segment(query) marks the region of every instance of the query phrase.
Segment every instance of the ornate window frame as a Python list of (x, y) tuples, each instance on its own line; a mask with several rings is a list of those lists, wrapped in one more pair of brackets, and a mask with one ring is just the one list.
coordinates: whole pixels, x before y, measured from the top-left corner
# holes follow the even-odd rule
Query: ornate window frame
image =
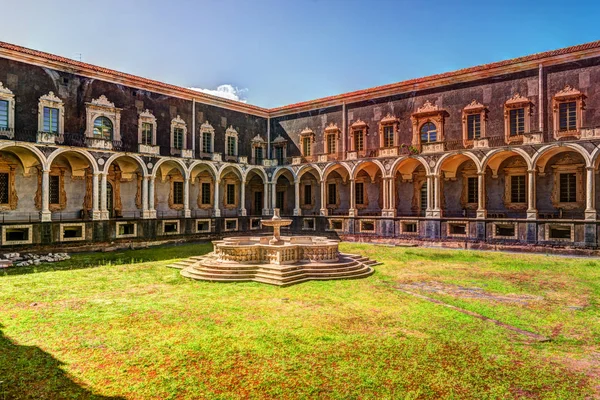
[(252, 139), (251, 144), (251, 159), (253, 160), (253, 164), (256, 164), (258, 161), (256, 156), (256, 152), (255, 152), (257, 148), (262, 148), (262, 160), (267, 159), (267, 144), (265, 140), (259, 135), (261, 134), (258, 134)]
[[(553, 118), (554, 138), (558, 140), (565, 137), (579, 137), (583, 120), (583, 111), (585, 108), (585, 95), (578, 90), (568, 85), (566, 85), (563, 89), (555, 94), (552, 101), (553, 109)], [(560, 103), (573, 102), (576, 102), (576, 126), (575, 130), (571, 130), (559, 131), (559, 113)]]
[[(314, 179), (304, 179), (306, 180), (301, 180), (300, 185), (300, 205), (301, 209), (309, 210), (315, 207), (316, 203), (316, 190), (318, 186), (318, 182)], [(305, 197), (305, 186), (311, 186), (311, 203), (304, 203)]]
[(8, 203), (0, 203), (0, 211), (16, 210), (18, 203), (18, 197), (16, 187), (16, 170), (18, 165), (16, 163), (12, 163), (5, 159), (0, 156), (0, 173), (8, 173)]
[[(551, 166), (553, 175), (553, 187), (551, 197), (553, 206), (557, 209), (570, 210), (583, 208), (585, 205), (584, 176), (585, 163), (574, 160), (568, 153), (559, 160)], [(560, 202), (560, 173), (575, 173), (576, 177), (576, 202)]]
[[(187, 149), (187, 134), (188, 134), (186, 122), (178, 114), (177, 117), (172, 119), (170, 129), (170, 134), (171, 154), (176, 155), (180, 154)], [(175, 148), (174, 137), (175, 129), (183, 129), (182, 149)]]
[[(170, 209), (177, 210), (184, 210), (185, 198), (181, 204), (174, 204), (174, 182), (180, 182), (185, 185), (185, 181), (183, 177), (179, 171), (176, 175), (169, 175), (169, 188), (168, 205)], [(183, 194), (185, 197), (185, 187), (183, 189)]]
[(504, 168), (504, 196), (503, 201), (504, 205), (507, 210), (526, 210), (528, 206), (527, 203), (527, 194), (524, 203), (512, 203), (512, 183), (511, 181), (513, 176), (525, 176), (525, 191), (527, 191), (529, 179), (529, 175), (527, 171), (527, 166), (522, 159), (519, 158), (512, 162)]
[[(368, 124), (360, 119), (357, 119), (350, 127), (350, 151), (358, 152), (362, 155), (366, 154), (367, 150), (367, 140), (366, 140), (368, 133)], [(363, 147), (362, 151), (356, 148), (356, 137), (359, 133), (362, 137)]]
[[(325, 128), (324, 133), (324, 153), (327, 154), (334, 155), (338, 153), (340, 149), (339, 143), (340, 141), (340, 135), (341, 131), (338, 127), (337, 124), (332, 122)], [(331, 151), (329, 144), (329, 137), (333, 135), (335, 146), (334, 151)]]
[(273, 140), (272, 144), (273, 150), (272, 159), (277, 159), (275, 156), (276, 151), (274, 150), (277, 148), (283, 148), (282, 157), (285, 160), (287, 157), (287, 140), (280, 135), (279, 135)]
[[(325, 188), (326, 190), (326, 194), (325, 198), (327, 203), (325, 208), (338, 209), (340, 205), (340, 185), (345, 184), (341, 178), (329, 178), (326, 182)], [(330, 185), (335, 185), (335, 203), (329, 203), (330, 197)]]
[[(311, 129), (307, 127), (305, 129), (301, 131), (299, 135), (300, 139), (300, 151), (303, 157), (311, 157), (314, 155), (314, 151), (315, 135), (312, 129)], [(309, 140), (309, 144), (310, 154), (305, 154), (304, 147), (304, 142), (305, 138)]]
[[(215, 130), (211, 124), (207, 121), (201, 125), (200, 130), (200, 153), (202, 157), (207, 157), (214, 153), (214, 142)], [(206, 133), (210, 134), (210, 152), (205, 152), (204, 139), (204, 134)]]
[[(354, 185), (355, 189), (355, 193), (351, 194), (351, 195), (355, 196), (355, 209), (367, 209), (369, 205), (368, 190), (369, 184), (374, 184), (375, 182), (369, 177), (364, 175), (359, 177), (355, 178), (355, 181)], [(356, 183), (362, 183), (363, 189), (363, 203), (359, 205), (356, 201)]]
[[(11, 90), (4, 86), (2, 82), (0, 82), (0, 100), (8, 101), (8, 131), (14, 132), (15, 114), (15, 95)], [(15, 133), (11, 133), (12, 136)]]
[[(225, 135), (225, 160), (233, 160), (233, 161), (237, 160), (237, 157), (239, 153), (239, 136), (237, 130), (234, 129), (232, 125), (226, 130)], [(229, 154), (228, 149), (228, 138), (233, 138), (235, 139), (234, 146), (234, 154)]]
[(417, 108), (417, 111), (411, 115), (411, 120), (413, 127), (413, 137), (412, 144), (415, 146), (419, 146), (421, 142), (420, 132), (421, 128), (425, 123), (430, 122), (436, 126), (437, 134), (436, 142), (429, 142), (432, 143), (437, 143), (445, 141), (444, 128), (444, 122), (445, 118), (448, 114), (445, 110), (427, 100), (421, 107)]
[[(478, 198), (475, 202), (469, 203), (468, 200), (468, 182), (469, 178), (474, 178), (478, 179), (478, 173), (476, 165), (471, 161), (465, 163), (463, 168), (461, 172), (462, 176), (462, 189), (461, 193), (460, 202), (461, 206), (466, 209), (478, 209)], [(477, 187), (477, 197), (480, 193), (479, 187)], [(478, 186), (479, 184), (478, 180), (476, 180)]]
[[(234, 209), (239, 208), (239, 204), (240, 200), (239, 198), (240, 194), (240, 186), (241, 182), (236, 178), (229, 176), (221, 180), (223, 185), (222, 204), (223, 208), (228, 209)], [(234, 204), (227, 204), (227, 185), (234, 185)]]
[[(379, 125), (379, 140), (380, 148), (392, 148), (398, 146), (398, 130), (399, 122), (398, 118), (388, 113), (384, 118), (380, 120)], [(393, 130), (393, 141), (392, 146), (385, 147), (385, 138), (384, 136), (385, 128), (392, 126)]]
[[(486, 138), (487, 112), (488, 110), (486, 106), (480, 103), (476, 100), (473, 100), (472, 102), (463, 108), (462, 113), (463, 142), (464, 147), (472, 146), (475, 140)], [(472, 115), (480, 115), (480, 134), (478, 138), (468, 139), (468, 117)]]
[[(197, 178), (198, 186), (198, 191), (197, 204), (200, 209), (204, 209), (206, 210), (213, 209), (214, 205), (214, 196), (215, 184), (212, 176), (208, 173), (204, 174), (199, 174)], [(202, 187), (204, 183), (208, 183), (210, 185), (209, 202), (208, 204), (203, 204), (202, 199)]]
[(156, 146), (157, 126), (156, 118), (153, 114), (149, 109), (147, 109), (140, 113), (138, 117), (138, 144), (142, 144), (143, 124), (148, 123), (152, 125), (152, 138), (151, 143), (144, 145)]
[[(504, 119), (505, 143), (509, 144), (513, 142), (523, 142), (523, 135), (530, 133), (531, 129), (531, 116), (533, 108), (533, 103), (529, 98), (522, 96), (518, 93), (516, 93), (504, 103)], [(520, 109), (524, 108), (524, 130), (523, 134), (518, 134), (514, 136), (510, 136), (510, 111), (514, 109)]]
[(98, 99), (94, 99), (90, 102), (86, 103), (86, 130), (85, 134), (87, 138), (92, 138), (96, 140), (106, 140), (94, 136), (94, 121), (99, 117), (106, 117), (113, 123), (113, 133), (112, 140), (117, 141), (121, 141), (120, 125), (121, 113), (122, 109), (115, 107), (114, 103), (110, 102), (105, 95), (101, 95)]
[(52, 133), (44, 131), (44, 107), (58, 109), (58, 130), (55, 134), (60, 135), (64, 134), (64, 104), (62, 100), (58, 97), (51, 91), (49, 93), (39, 98), (38, 109), (38, 131), (48, 134)]

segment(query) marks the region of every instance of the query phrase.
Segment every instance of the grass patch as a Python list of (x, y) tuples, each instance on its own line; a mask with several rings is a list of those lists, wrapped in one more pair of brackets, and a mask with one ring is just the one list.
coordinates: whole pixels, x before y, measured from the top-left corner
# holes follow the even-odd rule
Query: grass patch
[[(342, 251), (363, 254), (383, 262), (372, 277), (362, 280), (310, 282), (282, 289), (257, 283), (223, 284), (193, 281), (182, 278), (177, 270), (165, 268), (170, 261), (211, 251), (211, 244), (193, 244), (140, 250), (75, 255), (66, 262), (0, 271), (0, 391), (7, 398), (115, 398), (138, 399), (233, 398), (374, 398), (439, 399), (525, 398), (584, 399), (597, 394), (600, 317), (598, 310), (600, 271), (597, 260), (511, 254), (384, 247), (343, 243)], [(523, 303), (461, 297), (451, 292), (422, 293), (453, 305), (553, 338), (552, 342), (532, 345), (510, 331), (396, 291), (396, 285), (435, 281), (445, 286), (478, 287), (488, 293), (506, 297), (522, 295), (538, 296), (539, 300)]]

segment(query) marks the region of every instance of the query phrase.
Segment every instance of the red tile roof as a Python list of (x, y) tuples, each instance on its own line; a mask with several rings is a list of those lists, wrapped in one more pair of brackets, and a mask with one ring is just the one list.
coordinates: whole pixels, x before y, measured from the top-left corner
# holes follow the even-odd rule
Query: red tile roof
[(390, 91), (396, 90), (400, 92), (407, 87), (425, 83), (434, 83), (438, 80), (440, 84), (446, 84), (445, 80), (473, 74), (481, 74), (505, 67), (517, 66), (534, 62), (542, 63), (548, 60), (592, 51), (594, 56), (600, 55), (600, 40), (583, 44), (506, 60), (458, 70), (399, 82), (312, 100), (269, 109), (222, 98), (193, 90), (137, 76), (47, 53), (0, 41), (0, 48), (68, 65), (83, 70), (89, 70), (105, 74), (158, 88), (175, 91), (197, 98), (208, 100), (212, 103), (220, 104), (227, 108), (233, 108), (245, 110), (263, 115), (273, 113), (280, 115), (291, 113), (297, 110), (313, 107), (330, 106), (334, 103), (348, 101), (368, 97), (374, 98), (382, 95), (389, 95)]

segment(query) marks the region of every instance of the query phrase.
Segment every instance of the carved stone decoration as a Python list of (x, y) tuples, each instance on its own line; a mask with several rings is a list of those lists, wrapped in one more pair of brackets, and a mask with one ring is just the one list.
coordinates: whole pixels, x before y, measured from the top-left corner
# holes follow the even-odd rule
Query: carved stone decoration
[[(61, 211), (65, 209), (67, 205), (67, 195), (65, 189), (64, 183), (65, 177), (65, 167), (53, 167), (49, 173), (50, 176), (59, 176), (59, 203), (49, 203), (49, 211)], [(37, 181), (38, 181), (36, 193), (34, 199), (36, 209), (41, 210), (42, 208), (42, 170), (38, 168)]]
[[(198, 191), (197, 204), (200, 209), (209, 210), (213, 208), (214, 198), (213, 194), (214, 192), (214, 181), (211, 175), (208, 172), (204, 171), (198, 175), (197, 180), (199, 189)], [(208, 183), (210, 186), (210, 193), (209, 198), (210, 200), (208, 204), (202, 204), (202, 187), (203, 183)]]
[(444, 121), (448, 113), (444, 110), (433, 104), (428, 99), (424, 104), (424, 105), (418, 108), (411, 116), (413, 135), (412, 146), (419, 146), (421, 143), (420, 129), (425, 123), (430, 122), (436, 126), (437, 134), (436, 142), (443, 142), (445, 137), (444, 134)]
[[(341, 130), (338, 128), (337, 124), (332, 122), (325, 128), (323, 138), (324, 136), (324, 145), (325, 153), (330, 154), (336, 154), (339, 150), (339, 143)], [(331, 142), (329, 141), (331, 137)]]
[[(585, 95), (578, 90), (568, 85), (566, 85), (563, 89), (555, 94), (552, 101), (553, 115), (554, 138), (558, 140), (565, 137), (580, 137), (580, 131), (583, 124), (583, 111), (585, 108)], [(560, 104), (569, 102), (576, 102), (576, 124), (575, 129), (560, 130), (560, 125), (559, 121), (560, 119), (559, 112)]]
[(174, 204), (174, 182), (181, 182), (185, 184), (183, 177), (178, 170), (175, 174), (169, 174), (167, 178), (169, 181), (169, 187), (170, 187), (168, 199), (168, 205), (170, 209), (177, 210), (184, 210), (184, 204)]
[[(384, 118), (380, 120), (379, 127), (379, 138), (380, 148), (391, 147), (395, 147), (399, 145), (398, 140), (398, 129), (399, 123), (398, 118), (388, 113)], [(384, 135), (386, 127), (393, 127), (393, 142), (391, 146), (386, 146)]]
[[(187, 148), (187, 125), (185, 121), (178, 115), (171, 120), (170, 132), (171, 154), (174, 155), (179, 155), (183, 153)], [(174, 134), (176, 129), (183, 129), (182, 147), (181, 149), (175, 148)]]
[[(473, 100), (470, 104), (463, 108), (462, 116), (463, 144), (465, 147), (474, 146), (474, 142), (482, 139), (486, 137), (487, 115), (487, 107), (475, 100)], [(472, 115), (480, 115), (480, 132), (479, 137), (469, 139), (468, 134), (468, 118)]]
[[(579, 157), (575, 158), (572, 153), (568, 153), (563, 156), (551, 166), (553, 173), (553, 188), (551, 196), (553, 206), (557, 209), (570, 210), (582, 209), (584, 207), (585, 197), (583, 179), (585, 163)], [(560, 202), (560, 173), (574, 173), (576, 177), (576, 202)]]
[[(473, 161), (468, 161), (463, 164), (462, 173), (462, 188), (460, 200), (460, 204), (462, 208), (469, 209), (478, 209), (478, 202), (470, 203), (468, 201), (468, 178), (478, 178), (477, 168)], [(478, 196), (480, 191), (478, 186)]]
[[(366, 138), (368, 135), (368, 124), (359, 119), (350, 125), (350, 152), (360, 152), (360, 154), (356, 153), (348, 153), (347, 158), (353, 157), (354, 159), (365, 156), (367, 151), (367, 142)], [(362, 137), (362, 149), (357, 148), (357, 140), (359, 135), (363, 136)], [(353, 156), (350, 155), (353, 154)]]
[(3, 136), (7, 136), (11, 138), (14, 137), (14, 127), (15, 115), (14, 117), (15, 109), (15, 97), (13, 92), (8, 88), (4, 86), (2, 82), (0, 82), (0, 100), (4, 100), (8, 102), (8, 126), (9, 134)]
[[(427, 179), (425, 171), (421, 168), (420, 170), (416, 171), (412, 174), (413, 194), (411, 204), (411, 210), (416, 213), (424, 215), (426, 210), (421, 207), (421, 192), (423, 185), (427, 185)], [(400, 202), (400, 196), (398, 196), (397, 201)]]
[(136, 183), (136, 187), (135, 204), (138, 210), (142, 208), (142, 182), (143, 178), (141, 173), (136, 173), (136, 180), (135, 178)]
[[(146, 110), (140, 113), (138, 117), (138, 137), (139, 151), (143, 153), (158, 155), (160, 150), (159, 146), (156, 146), (157, 132), (157, 125), (156, 118), (150, 110), (146, 109)], [(144, 124), (150, 124), (152, 128), (152, 135), (151, 140), (148, 144), (143, 142), (143, 128)]]
[[(117, 141), (121, 140), (120, 130), (121, 108), (118, 108), (103, 95), (101, 95), (98, 99), (94, 99), (90, 102), (86, 103), (86, 137), (90, 138), (94, 138), (94, 121), (99, 117), (106, 117), (112, 122), (113, 128), (113, 135), (111, 139)], [(104, 138), (100, 139), (104, 141)], [(99, 145), (93, 147), (99, 147)], [(101, 147), (105, 149), (105, 146)]]
[[(533, 107), (533, 103), (526, 97), (522, 96), (518, 93), (516, 93), (504, 103), (504, 121), (505, 143), (509, 144), (512, 143), (521, 143), (524, 139), (524, 134), (528, 134), (531, 130), (531, 115)], [(523, 134), (511, 135), (510, 126), (510, 111), (516, 109), (520, 109), (524, 108), (524, 130)]]
[[(63, 101), (59, 98), (51, 91), (46, 95), (39, 97), (38, 110), (38, 132), (45, 132), (44, 125), (44, 109), (45, 107), (57, 109), (58, 111), (58, 125), (57, 127), (58, 131), (52, 133), (60, 135), (64, 133), (64, 106)], [(54, 141), (52, 139), (52, 144)]]
[(89, 173), (89, 169), (90, 168), (86, 169), (85, 178), (85, 192), (83, 204), (83, 209), (89, 212), (91, 212), (91, 211), (93, 207), (92, 201), (93, 191), (92, 193), (93, 187), (93, 174)]
[[(8, 199), (8, 203), (0, 204), (0, 211), (16, 210), (18, 205), (18, 197), (15, 184), (17, 164), (10, 162), (5, 159), (0, 154), (0, 173), (8, 173), (8, 189), (9, 193)], [(41, 206), (41, 200), (40, 203)]]
[[(307, 157), (311, 157), (314, 153), (315, 134), (314, 134), (313, 130), (307, 127), (301, 131), (299, 137), (300, 135), (300, 148), (302, 156)], [(305, 149), (304, 142), (308, 140), (308, 149)]]
[(528, 186), (529, 178), (527, 171), (527, 165), (523, 159), (515, 156), (511, 158), (504, 168), (504, 189), (503, 202), (506, 209), (510, 210), (523, 211), (527, 209), (527, 199), (525, 194), (525, 201), (521, 203), (513, 203), (512, 200), (511, 181), (513, 176), (524, 176), (525, 182), (525, 191)]

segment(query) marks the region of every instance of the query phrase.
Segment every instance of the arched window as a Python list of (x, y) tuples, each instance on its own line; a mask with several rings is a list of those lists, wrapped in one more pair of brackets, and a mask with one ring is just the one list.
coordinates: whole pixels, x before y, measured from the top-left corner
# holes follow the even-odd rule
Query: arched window
[(98, 136), (107, 139), (112, 139), (113, 133), (113, 125), (110, 119), (106, 117), (101, 116), (94, 120), (94, 127), (93, 132), (94, 136)]
[(431, 122), (425, 122), (427, 123), (423, 124), (420, 130), (421, 139), (421, 143), (425, 143), (436, 142), (437, 140), (437, 130), (436, 125)]

